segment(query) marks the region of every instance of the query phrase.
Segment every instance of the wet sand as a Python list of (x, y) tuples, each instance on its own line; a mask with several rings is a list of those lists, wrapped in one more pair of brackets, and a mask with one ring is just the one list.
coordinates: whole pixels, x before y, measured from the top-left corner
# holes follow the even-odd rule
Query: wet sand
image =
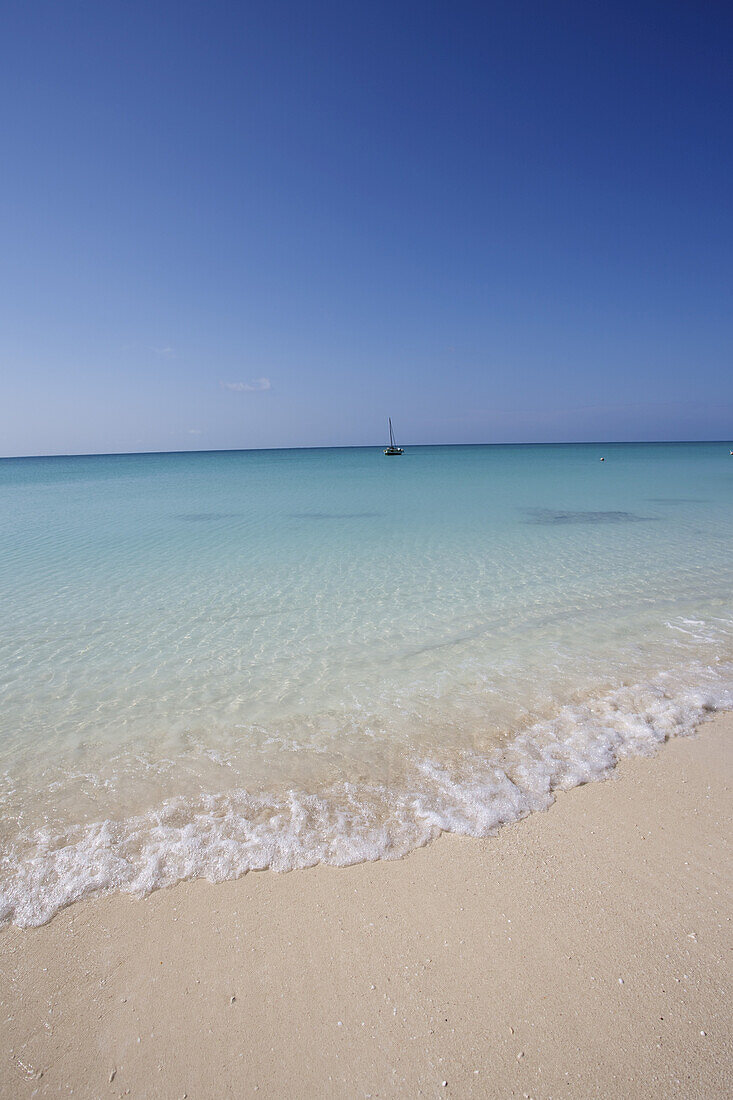
[(561, 794), (549, 812), (533, 815), (484, 841), (448, 836), (400, 861), (276, 874), (263, 871), (225, 884), (186, 883), (139, 900), (122, 894), (71, 906), (43, 928), (0, 932), (0, 1097), (17, 1100), (32, 1096), (209, 1098), (230, 1097), (564, 1097), (718, 1097), (733, 1092), (730, 1014), (731, 966), (733, 715), (719, 715), (691, 737), (673, 740), (654, 757), (623, 761), (610, 780)]

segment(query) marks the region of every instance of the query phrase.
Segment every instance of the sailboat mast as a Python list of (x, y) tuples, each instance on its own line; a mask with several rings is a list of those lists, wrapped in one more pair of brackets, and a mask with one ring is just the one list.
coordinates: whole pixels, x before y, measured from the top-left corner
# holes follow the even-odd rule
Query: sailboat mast
[(394, 447), (394, 439), (392, 426), (391, 417), (389, 417), (390, 440), (390, 447)]

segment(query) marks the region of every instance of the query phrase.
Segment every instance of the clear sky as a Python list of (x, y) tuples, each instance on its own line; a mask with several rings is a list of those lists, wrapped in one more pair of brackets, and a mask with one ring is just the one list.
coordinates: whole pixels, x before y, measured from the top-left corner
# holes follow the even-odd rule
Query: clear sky
[(391, 413), (400, 443), (729, 438), (733, 433), (733, 11), (731, 3), (633, 3), (383, 0), (42, 2), (4, 0), (0, 22), (0, 455), (381, 443)]

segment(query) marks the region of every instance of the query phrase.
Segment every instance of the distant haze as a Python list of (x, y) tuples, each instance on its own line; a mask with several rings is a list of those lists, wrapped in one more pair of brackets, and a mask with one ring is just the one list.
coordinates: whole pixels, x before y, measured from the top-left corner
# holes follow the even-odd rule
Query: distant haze
[(384, 443), (391, 414), (399, 443), (681, 439), (726, 439), (733, 436), (733, 143), (731, 130), (733, 9), (728, 5), (375, 2), (84, 4), (73, 1), (6, 6), (0, 43), (0, 90), (5, 109), (0, 180), (0, 455)]

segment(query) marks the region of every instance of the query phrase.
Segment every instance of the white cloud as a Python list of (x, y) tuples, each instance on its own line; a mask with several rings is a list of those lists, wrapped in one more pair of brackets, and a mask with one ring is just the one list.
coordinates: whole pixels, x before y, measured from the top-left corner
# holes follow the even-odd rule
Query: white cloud
[(261, 377), (245, 382), (220, 382), (222, 388), (239, 392), (263, 392), (271, 389), (271, 383), (269, 379), (265, 377)]
[(196, 428), (192, 428), (188, 429), (189, 434), (196, 435), (201, 435), (202, 433), (202, 429)]
[(162, 358), (170, 359), (175, 358), (176, 354), (174, 347), (167, 346), (154, 346), (149, 349)]

